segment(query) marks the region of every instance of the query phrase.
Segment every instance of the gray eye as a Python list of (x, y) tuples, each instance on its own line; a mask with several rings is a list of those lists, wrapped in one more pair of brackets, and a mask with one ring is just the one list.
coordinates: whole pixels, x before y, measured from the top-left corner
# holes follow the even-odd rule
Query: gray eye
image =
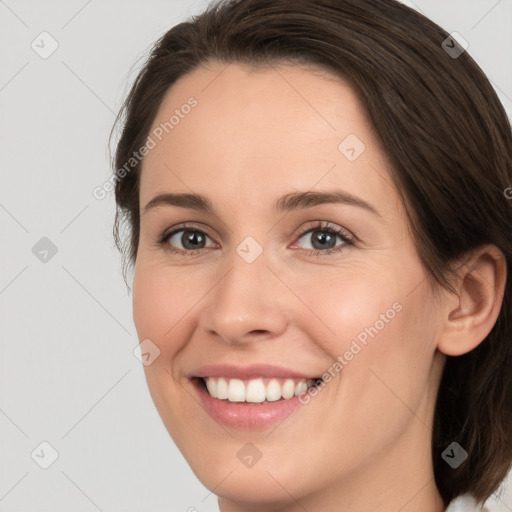
[(340, 235), (336, 233), (333, 233), (328, 230), (322, 229), (314, 229), (316, 230), (311, 230), (303, 234), (299, 239), (306, 237), (307, 240), (309, 240), (312, 247), (303, 247), (306, 249), (322, 250), (328, 249), (332, 249), (336, 247), (336, 238), (339, 238), (343, 243), (338, 245), (343, 245), (344, 241)]
[[(191, 250), (201, 249), (206, 247), (206, 239), (209, 238), (206, 234), (202, 232), (197, 230), (187, 229), (182, 229), (172, 234), (168, 239), (168, 243), (169, 243), (173, 246), (177, 246), (178, 249)], [(183, 247), (178, 247), (180, 243)]]

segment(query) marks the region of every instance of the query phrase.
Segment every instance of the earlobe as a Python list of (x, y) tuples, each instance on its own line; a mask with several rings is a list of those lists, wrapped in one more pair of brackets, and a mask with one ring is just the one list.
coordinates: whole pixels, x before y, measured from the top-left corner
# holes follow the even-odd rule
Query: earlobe
[(495, 324), (501, 309), (507, 275), (506, 259), (502, 252), (494, 245), (484, 245), (473, 251), (467, 260), (457, 271), (457, 286), (458, 296), (451, 295), (450, 300), (446, 301), (444, 328), (441, 333), (438, 342), (438, 349), (446, 355), (457, 356), (467, 353), (480, 344), (487, 336)]

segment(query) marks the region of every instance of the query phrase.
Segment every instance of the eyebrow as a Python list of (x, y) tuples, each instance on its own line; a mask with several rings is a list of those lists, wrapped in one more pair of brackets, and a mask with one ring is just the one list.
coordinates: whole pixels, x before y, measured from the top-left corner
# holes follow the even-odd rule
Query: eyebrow
[[(345, 204), (358, 207), (366, 210), (378, 216), (382, 216), (370, 203), (343, 190), (338, 189), (329, 191), (316, 191), (296, 192), (290, 193), (278, 199), (274, 204), (272, 209), (274, 213), (287, 212), (308, 208), (323, 204)], [(210, 200), (206, 197), (202, 195), (193, 193), (163, 193), (157, 195), (146, 204), (143, 213), (160, 206), (174, 206), (191, 209), (214, 215), (216, 215), (215, 210)]]

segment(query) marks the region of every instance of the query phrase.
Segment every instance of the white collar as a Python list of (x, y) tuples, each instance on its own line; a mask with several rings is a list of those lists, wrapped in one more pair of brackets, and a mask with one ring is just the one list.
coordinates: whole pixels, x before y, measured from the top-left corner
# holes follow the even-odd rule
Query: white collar
[(447, 512), (489, 512), (487, 508), (478, 505), (474, 498), (468, 494), (463, 495), (459, 496), (450, 503), (446, 511)]

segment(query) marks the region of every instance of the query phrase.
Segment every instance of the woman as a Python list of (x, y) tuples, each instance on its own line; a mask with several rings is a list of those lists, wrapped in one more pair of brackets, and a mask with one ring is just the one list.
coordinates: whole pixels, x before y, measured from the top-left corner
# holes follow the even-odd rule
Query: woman
[[(135, 269), (133, 288), (134, 322), (149, 355), (144, 366), (149, 389), (163, 422), (198, 478), (219, 497), (220, 511), (439, 511), (477, 510), (506, 477), (512, 458), (512, 295), (507, 269), (512, 257), (512, 205), (505, 192), (512, 182), (512, 139), (509, 121), (490, 83), (462, 46), (434, 23), (394, 0), (241, 0), (214, 4), (201, 15), (174, 27), (158, 41), (130, 91), (120, 116), (123, 125), (115, 156), (117, 216), (114, 236)], [(129, 227), (128, 238), (120, 237), (123, 220)]]

